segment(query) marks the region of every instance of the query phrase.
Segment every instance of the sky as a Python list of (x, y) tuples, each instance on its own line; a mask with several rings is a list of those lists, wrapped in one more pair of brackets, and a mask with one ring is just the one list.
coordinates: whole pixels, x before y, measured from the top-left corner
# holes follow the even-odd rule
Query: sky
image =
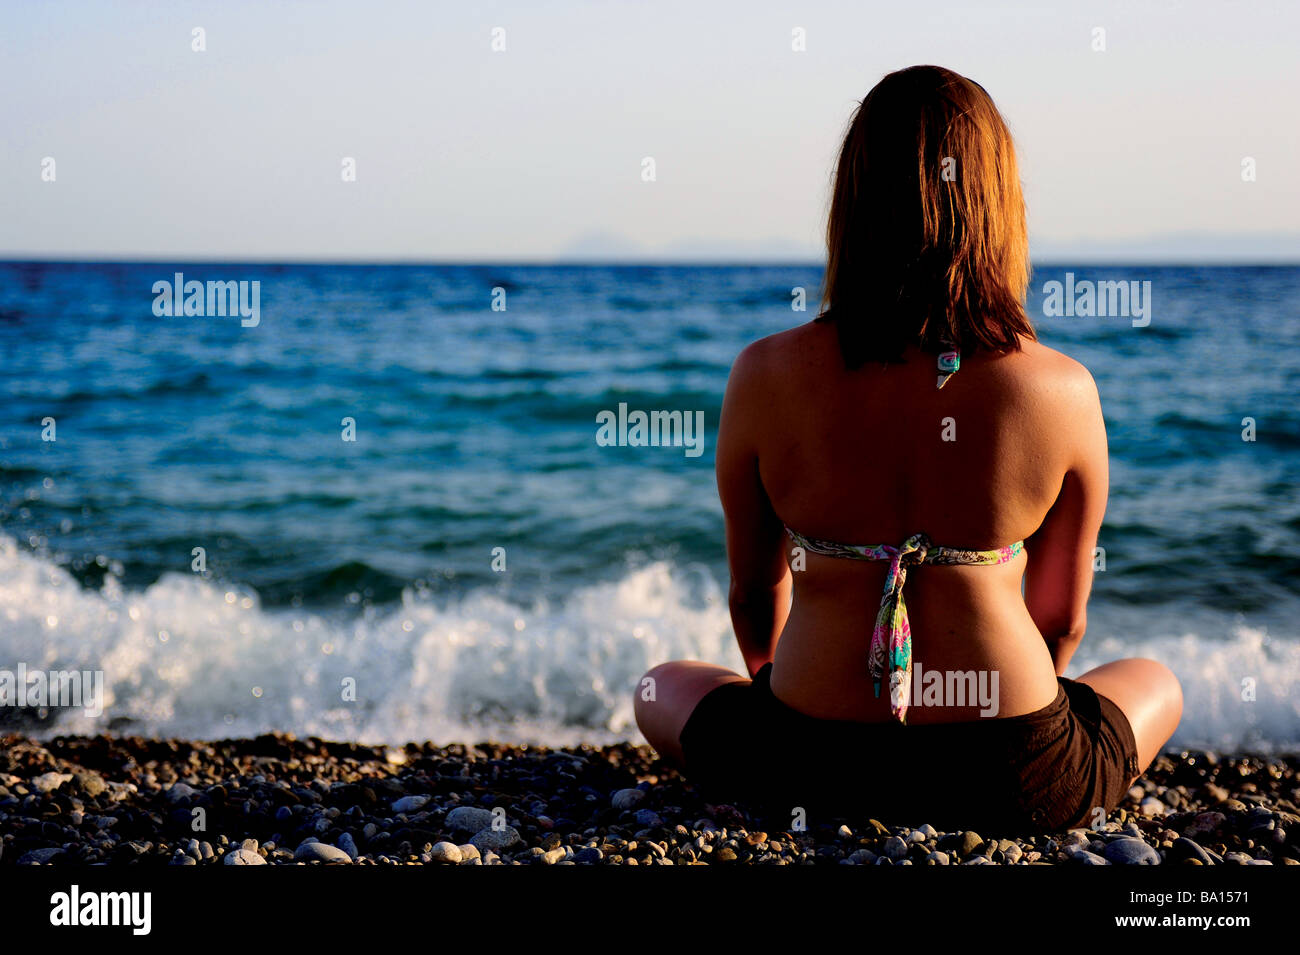
[[(887, 71), (923, 62), (947, 66), (980, 82), (996, 101), (1017, 140), (1035, 258), (1300, 261), (1299, 4), (1291, 2), (812, 2), (632, 0), (621, 2), (383, 2), (56, 3), (5, 0), (0, 27), (0, 258), (424, 261), (537, 261), (615, 259), (819, 259), (836, 150), (855, 105)], [(1255, 181), (1242, 181), (1245, 159), (1253, 160)], [(355, 161), (355, 181), (344, 180), (346, 159)]]

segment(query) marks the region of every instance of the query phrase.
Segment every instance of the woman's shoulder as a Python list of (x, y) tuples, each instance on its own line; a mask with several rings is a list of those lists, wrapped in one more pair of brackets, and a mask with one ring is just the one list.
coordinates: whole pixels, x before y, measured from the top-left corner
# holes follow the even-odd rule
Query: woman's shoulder
[(1010, 388), (1020, 392), (1056, 396), (1064, 400), (1096, 400), (1097, 388), (1091, 372), (1079, 361), (1057, 350), (1031, 339), (1022, 339), (1020, 350), (998, 356), (987, 362), (988, 372)]
[(733, 363), (731, 375), (733, 380), (750, 381), (787, 378), (796, 372), (819, 368), (834, 360), (838, 361), (837, 338), (834, 328), (827, 324), (810, 321), (801, 325), (769, 335), (752, 342), (743, 348)]

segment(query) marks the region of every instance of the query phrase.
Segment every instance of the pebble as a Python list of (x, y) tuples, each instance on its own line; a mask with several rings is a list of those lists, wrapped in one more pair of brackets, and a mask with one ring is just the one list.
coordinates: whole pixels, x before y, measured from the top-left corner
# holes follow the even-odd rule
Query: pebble
[(965, 857), (976, 853), (983, 844), (983, 840), (975, 831), (963, 831), (960, 847), (961, 856)]
[(393, 802), (391, 807), (393, 812), (401, 814), (407, 814), (417, 812), (429, 802), (429, 797), (424, 795), (410, 795), (398, 799)]
[(1192, 839), (1185, 836), (1173, 841), (1168, 851), (1168, 859), (1175, 862), (1191, 859), (1199, 861), (1204, 865), (1210, 865), (1214, 864), (1205, 849)]
[(18, 858), (18, 865), (46, 864), (57, 856), (63, 854), (64, 850), (60, 847), (38, 849), (30, 850)]
[(627, 788), (616, 791), (611, 798), (611, 804), (613, 808), (623, 811), (634, 809), (645, 797), (645, 792), (635, 788)]
[(445, 841), (439, 841), (432, 846), (428, 854), (431, 861), (446, 864), (458, 864), (464, 860), (465, 856), (458, 845)]
[(266, 865), (266, 861), (258, 852), (243, 848), (239, 848), (227, 853), (223, 859), (223, 864), (228, 865)]
[(900, 838), (896, 836), (892, 836), (886, 840), (882, 850), (884, 856), (892, 860), (897, 861), (905, 857), (907, 853), (907, 844)]
[(183, 801), (187, 801), (197, 794), (197, 791), (192, 787), (182, 782), (176, 782), (165, 792), (165, 797), (169, 803), (176, 804)]
[(306, 841), (300, 845), (294, 854), (294, 860), (301, 862), (317, 862), (332, 863), (336, 862), (349, 863), (353, 861), (346, 852), (334, 846), (315, 841)]
[(1139, 812), (1147, 817), (1162, 816), (1167, 812), (1166, 806), (1158, 799), (1154, 797), (1146, 797), (1139, 803)]
[(108, 786), (98, 774), (82, 770), (73, 773), (74, 781), (78, 789), (88, 797), (95, 798), (107, 790)]
[(462, 806), (452, 810), (447, 815), (445, 822), (446, 827), (454, 831), (463, 831), (476, 833), (492, 825), (494, 816), (491, 811), (479, 807), (469, 806)]
[(507, 826), (499, 829), (488, 827), (475, 834), (469, 842), (481, 851), (506, 849), (521, 842), (520, 833), (513, 827)]
[(356, 861), (360, 854), (357, 846), (353, 837), (350, 833), (345, 832), (339, 836), (337, 841), (338, 847), (344, 851), (349, 856), (352, 861)]
[(1102, 853), (1105, 858), (1113, 864), (1128, 865), (1157, 865), (1161, 863), (1160, 855), (1143, 840), (1125, 836), (1109, 842), (1104, 848)]
[[(565, 751), (488, 742), (477, 746), (413, 744), (394, 749), (402, 758), (387, 763), (388, 748), (269, 735), (228, 744), (106, 736), (63, 740), (56, 754), (21, 736), (8, 737), (0, 768), (0, 842), (7, 864), (75, 861), (87, 864), (278, 864), (332, 860), (389, 866), (415, 863), (477, 865), (707, 864), (852, 865), (1127, 864), (1300, 865), (1300, 813), (1290, 808), (1299, 788), (1296, 767), (1277, 758), (1164, 753), (1101, 828), (1037, 834), (966, 830), (888, 825), (876, 818), (758, 817), (735, 805), (707, 802), (673, 770), (657, 763), (650, 749), (622, 744)], [(203, 805), (224, 834), (200, 842), (189, 830), (190, 806)]]
[(30, 787), (40, 793), (49, 793), (55, 791), (65, 783), (71, 781), (73, 777), (72, 773), (46, 772), (31, 779), (29, 783)]

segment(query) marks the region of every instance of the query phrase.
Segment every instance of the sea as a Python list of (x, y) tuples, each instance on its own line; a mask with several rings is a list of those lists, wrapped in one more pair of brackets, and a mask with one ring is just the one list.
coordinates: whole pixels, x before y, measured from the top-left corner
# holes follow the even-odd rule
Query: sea
[[(819, 265), (406, 265), (0, 262), (0, 679), (5, 671), (97, 674), (98, 705), (62, 706), (12, 693), (0, 710), (0, 729), (41, 735), (110, 732), (213, 739), (278, 731), (368, 742), (511, 740), (556, 745), (638, 739), (630, 702), (639, 676), (654, 663), (688, 656), (741, 668), (728, 620), (723, 525), (713, 474), (716, 429), (728, 368), (745, 343), (814, 317), (822, 273)], [(1086, 635), (1069, 675), (1116, 657), (1147, 656), (1166, 662), (1183, 681), (1186, 709), (1173, 746), (1259, 752), (1300, 752), (1300, 267), (1103, 266), (1036, 263), (1028, 306), (1042, 341), (1085, 363), (1099, 385), (1110, 441), (1111, 487)], [(600, 425), (639, 410), (703, 421), (695, 444), (638, 445), (634, 431)], [(1110, 290), (1064, 311), (1054, 288)]]

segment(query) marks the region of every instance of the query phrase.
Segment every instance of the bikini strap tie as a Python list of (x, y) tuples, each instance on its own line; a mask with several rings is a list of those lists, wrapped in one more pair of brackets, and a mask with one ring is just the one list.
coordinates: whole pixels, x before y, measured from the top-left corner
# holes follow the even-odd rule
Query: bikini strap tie
[(869, 665), (875, 696), (879, 699), (882, 683), (888, 675), (892, 716), (901, 722), (905, 721), (911, 690), (912, 669), (911, 634), (903, 591), (909, 566), (923, 564), (932, 544), (926, 535), (918, 533), (909, 538), (898, 548), (889, 547), (889, 566), (880, 608), (873, 631), (869, 657)]
[(903, 593), (908, 567), (928, 563), (936, 565), (995, 565), (1007, 563), (1020, 555), (1024, 548), (1024, 541), (991, 550), (971, 550), (934, 546), (925, 534), (919, 533), (909, 537), (899, 548), (888, 545), (851, 545), (802, 535), (787, 525), (785, 530), (797, 547), (826, 556), (859, 560), (887, 562), (889, 566), (879, 611), (874, 625), (868, 659), (875, 695), (879, 697), (882, 684), (888, 676), (892, 716), (904, 724), (912, 687), (911, 632)]

